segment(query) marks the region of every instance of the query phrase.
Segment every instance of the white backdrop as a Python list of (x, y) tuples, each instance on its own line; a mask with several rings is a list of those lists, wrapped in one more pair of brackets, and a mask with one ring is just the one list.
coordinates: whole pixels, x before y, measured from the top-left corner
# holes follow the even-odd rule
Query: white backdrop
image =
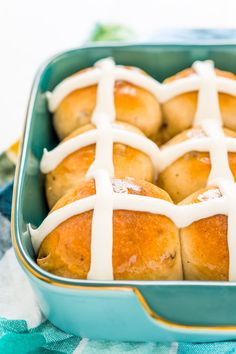
[(122, 23), (134, 28), (139, 36), (145, 38), (155, 30), (166, 28), (204, 28), (229, 28), (236, 27), (236, 0), (191, 0), (84, 0), (0, 0), (0, 105), (0, 151), (12, 143), (21, 133), (29, 91), (34, 74), (41, 62), (56, 52), (69, 48), (78, 46), (85, 41), (93, 25), (98, 21)]

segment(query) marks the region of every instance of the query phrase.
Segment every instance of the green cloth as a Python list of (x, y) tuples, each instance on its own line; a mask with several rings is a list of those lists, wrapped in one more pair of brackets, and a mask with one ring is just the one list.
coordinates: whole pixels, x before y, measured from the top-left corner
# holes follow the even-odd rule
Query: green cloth
[(80, 338), (75, 336), (64, 333), (55, 327), (48, 321), (43, 322), (42, 324), (35, 328), (28, 330), (26, 321), (22, 320), (14, 320), (0, 319), (0, 353), (9, 354), (21, 354), (36, 353), (34, 354), (43, 353), (72, 353), (78, 345), (80, 341)]
[(135, 35), (134, 31), (127, 27), (119, 25), (120, 24), (103, 24), (97, 23), (90, 36), (90, 42), (112, 41), (118, 41), (122, 40), (122, 41), (126, 40), (130, 40), (135, 37)]

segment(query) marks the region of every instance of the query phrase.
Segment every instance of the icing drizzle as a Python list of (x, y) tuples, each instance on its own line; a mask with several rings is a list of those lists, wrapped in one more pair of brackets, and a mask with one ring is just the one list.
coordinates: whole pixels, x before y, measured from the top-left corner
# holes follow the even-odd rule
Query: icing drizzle
[[(116, 67), (112, 59), (108, 58), (98, 61), (92, 70), (69, 78), (60, 83), (48, 97), (50, 111), (55, 111), (61, 102), (68, 94), (76, 89), (98, 83), (97, 96), (97, 103), (91, 120), (97, 128), (63, 143), (51, 152), (45, 152), (41, 164), (42, 172), (49, 172), (69, 154), (79, 148), (96, 142), (96, 153), (95, 160), (88, 172), (88, 178), (95, 178), (96, 194), (67, 205), (51, 213), (36, 230), (30, 227), (32, 242), (36, 252), (44, 238), (61, 223), (72, 216), (93, 209), (91, 252), (91, 263), (88, 278), (103, 280), (113, 279), (112, 255), (112, 212), (116, 209), (142, 211), (168, 216), (178, 227), (185, 227), (200, 219), (219, 214), (228, 215), (229, 280), (236, 280), (236, 244), (235, 229), (236, 211), (235, 207), (236, 197), (236, 187), (234, 183), (228, 160), (228, 151), (236, 151), (235, 139), (224, 136), (218, 98), (218, 91), (236, 96), (236, 85), (232, 80), (215, 76), (213, 61), (209, 61), (193, 63), (195, 74), (168, 84), (161, 84), (155, 80), (138, 72), (121, 67)], [(117, 140), (146, 152), (151, 157), (156, 170), (161, 170), (189, 150), (209, 151), (212, 166), (208, 184), (218, 186), (222, 194), (220, 198), (212, 199), (199, 203), (187, 205), (175, 205), (169, 202), (155, 198), (114, 192), (110, 178), (114, 173), (114, 169), (112, 157), (113, 145)], [(136, 134), (119, 130), (111, 127), (115, 117), (114, 96), (113, 92), (115, 80), (123, 80), (146, 89), (152, 93), (162, 102), (182, 93), (198, 90), (198, 105), (193, 125), (201, 127), (207, 136), (200, 139), (194, 139), (160, 150), (152, 145), (147, 139)]]
[[(162, 84), (156, 80), (138, 71), (128, 69), (124, 67), (118, 66), (113, 67), (114, 79), (115, 81), (120, 80), (125, 81), (142, 88), (152, 93), (161, 103), (165, 102), (178, 95), (188, 92), (198, 91), (203, 82), (202, 77), (206, 74), (213, 77), (212, 69), (210, 74), (209, 67), (214, 65), (212, 61), (208, 60), (204, 62), (197, 61), (193, 64), (193, 68), (196, 70), (196, 74), (167, 83)], [(101, 63), (111, 61), (111, 58), (106, 58), (97, 62), (94, 67), (84, 73), (72, 76), (64, 80), (54, 88), (53, 92), (47, 93), (49, 106), (49, 110), (52, 112), (56, 111), (56, 110), (65, 97), (74, 91), (78, 89), (93, 85), (99, 83), (103, 75)], [(234, 80), (227, 78), (216, 76), (218, 77), (214, 77), (215, 87), (217, 91), (231, 95), (236, 96), (236, 86)], [(208, 66), (207, 70), (202, 69), (204, 64), (204, 67)], [(199, 76), (200, 70), (203, 70), (201, 76)], [(208, 85), (207, 80), (204, 81)]]
[(92, 226), (91, 251), (91, 263), (89, 272), (87, 276), (88, 279), (107, 280), (113, 280), (112, 250), (113, 244), (113, 190), (110, 178), (105, 170), (97, 170), (94, 175), (96, 186), (96, 196), (93, 215)]
[[(53, 170), (70, 154), (86, 146), (96, 143), (99, 139), (99, 133), (104, 135), (100, 138), (104, 145), (108, 145), (107, 140), (112, 138), (112, 143), (121, 143), (142, 151), (150, 157), (155, 171), (160, 171), (160, 167), (162, 163), (162, 153), (156, 144), (149, 139), (141, 135), (115, 127), (105, 123), (102, 123), (99, 128), (88, 131), (80, 135), (70, 139), (60, 144), (55, 148), (49, 152), (45, 148), (40, 166), (42, 172), (47, 173)], [(236, 142), (232, 139), (231, 144), (228, 144), (230, 151), (236, 151)], [(112, 167), (110, 174), (112, 176), (113, 169)], [(104, 160), (105, 154), (101, 154)], [(100, 167), (101, 168), (103, 162), (101, 160)], [(100, 157), (97, 152), (96, 156)], [(104, 134), (105, 130), (107, 134)], [(97, 166), (98, 162), (96, 162)]]

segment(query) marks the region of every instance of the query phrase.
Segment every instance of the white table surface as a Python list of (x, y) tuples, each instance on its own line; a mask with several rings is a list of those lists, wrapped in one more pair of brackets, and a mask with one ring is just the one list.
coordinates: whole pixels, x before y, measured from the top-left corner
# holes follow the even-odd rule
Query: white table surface
[(155, 30), (166, 28), (228, 28), (236, 27), (236, 0), (217, 1), (211, 0), (144, 0), (37, 0), (0, 0), (0, 97), (0, 151), (10, 145), (21, 134), (29, 92), (35, 72), (41, 63), (49, 57), (59, 51), (78, 46), (85, 41), (89, 33), (96, 22), (124, 23), (135, 29), (139, 37), (146, 37)]

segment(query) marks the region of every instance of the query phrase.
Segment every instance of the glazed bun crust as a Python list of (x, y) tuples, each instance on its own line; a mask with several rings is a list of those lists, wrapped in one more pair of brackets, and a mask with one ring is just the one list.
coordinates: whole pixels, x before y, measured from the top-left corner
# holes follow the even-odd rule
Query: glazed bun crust
[[(162, 121), (162, 115), (160, 105), (151, 93), (141, 88), (123, 81), (116, 81), (115, 85), (114, 94), (116, 114), (116, 119), (133, 125), (139, 128), (147, 136), (155, 136), (160, 128)], [(86, 124), (90, 123), (92, 114), (96, 104), (96, 100), (97, 86), (91, 86), (85, 88), (76, 90), (70, 94), (63, 100), (54, 114), (54, 127), (60, 139), (62, 139), (76, 129)], [(131, 70), (139, 70), (136, 68), (127, 68)], [(144, 75), (147, 74), (140, 70)], [(85, 72), (83, 70), (78, 73)]]
[[(180, 256), (180, 246), (178, 230), (172, 221), (164, 216), (141, 212), (118, 210), (113, 211), (113, 265), (114, 279), (132, 280), (182, 279), (182, 268)], [(70, 218), (61, 224), (48, 235), (43, 241), (39, 250), (37, 261), (38, 265), (47, 271), (63, 277), (67, 277), (79, 279), (86, 279), (90, 267), (91, 255), (90, 251), (91, 237), (92, 211), (90, 211)], [(167, 193), (150, 183), (143, 181), (136, 182), (132, 179), (120, 180), (122, 179), (113, 179), (113, 190), (118, 193), (125, 193), (150, 196), (166, 200), (171, 201)], [(59, 200), (53, 209), (53, 211), (67, 204), (85, 197), (95, 194), (95, 188), (94, 181), (90, 180), (82, 183)]]
[[(163, 117), (164, 125), (160, 132), (159, 136), (159, 140), (162, 144), (167, 141), (174, 136), (180, 132), (191, 127), (195, 114), (197, 106), (198, 92), (189, 92), (177, 96), (170, 100), (166, 102), (162, 105)], [(236, 98), (230, 95), (219, 93), (219, 100), (222, 117), (224, 126), (235, 131), (236, 131)], [(169, 83), (179, 79), (187, 77), (193, 74), (194, 70), (190, 68), (180, 72), (164, 81), (165, 83)], [(216, 69), (215, 68), (216, 75), (219, 76), (235, 80), (236, 76), (232, 73)]]
[[(63, 195), (83, 181), (89, 168), (95, 159), (96, 146), (94, 144), (83, 148), (67, 156), (54, 170), (47, 174), (45, 187), (46, 189), (46, 195), (49, 207), (51, 208)], [(143, 179), (154, 183), (154, 172), (152, 162), (149, 156), (142, 152), (126, 145), (119, 143), (115, 143), (113, 146), (113, 159), (115, 171), (115, 178), (135, 177), (137, 179)], [(128, 124), (120, 122), (116, 122), (113, 126), (142, 135), (144, 134), (137, 128)], [(91, 123), (76, 130), (63, 141), (65, 141), (70, 139), (94, 128), (94, 127)]]
[[(184, 275), (184, 279), (189, 280), (204, 280), (228, 281), (229, 262), (229, 257), (227, 239), (227, 216), (223, 215), (217, 215), (202, 219), (193, 223), (189, 226), (180, 230), (181, 247), (182, 259)], [(208, 187), (197, 192), (185, 199), (180, 205), (203, 202), (210, 199), (217, 198), (221, 196), (219, 189), (216, 187)]]
[[(175, 161), (159, 174), (157, 183), (159, 187), (168, 192), (173, 201), (177, 203), (198, 190), (205, 187), (211, 170), (211, 164), (210, 157), (208, 152), (201, 152), (193, 151), (187, 153)], [(173, 138), (166, 144), (163, 146), (169, 146), (194, 138), (200, 138), (204, 137), (204, 132), (199, 128), (191, 128), (193, 129), (186, 130)], [(228, 154), (229, 164), (234, 177), (236, 180), (236, 153), (230, 152)], [(225, 136), (236, 137), (236, 132), (226, 129), (224, 129)]]

